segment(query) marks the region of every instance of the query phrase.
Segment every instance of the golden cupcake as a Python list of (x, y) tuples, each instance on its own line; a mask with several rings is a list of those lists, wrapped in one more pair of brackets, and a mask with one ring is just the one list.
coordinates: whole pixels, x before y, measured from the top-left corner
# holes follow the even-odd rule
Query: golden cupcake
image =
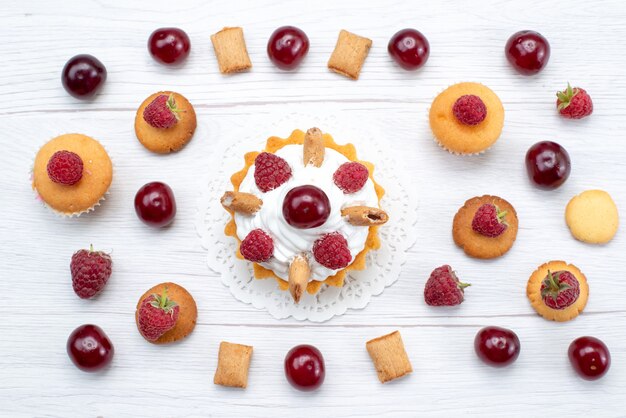
[(490, 89), (482, 84), (470, 82), (465, 82), (452, 85), (438, 95), (434, 100), (431, 106), (429, 116), (430, 126), (437, 142), (445, 149), (456, 154), (476, 154), (481, 153), (493, 145), (499, 137), (503, 128), (504, 120), (504, 108), (498, 96)]
[(176, 283), (166, 282), (152, 287), (142, 295), (137, 304), (135, 316), (137, 327), (141, 335), (148, 341), (155, 344), (166, 344), (180, 340), (188, 336), (195, 328), (197, 317), (197, 308), (194, 298), (186, 289)]
[(562, 261), (551, 261), (538, 267), (529, 278), (527, 286), (527, 295), (533, 308), (545, 319), (561, 322), (569, 321), (579, 315), (585, 307), (588, 299), (589, 289), (585, 275), (575, 266)]
[(152, 152), (163, 154), (180, 150), (191, 140), (197, 125), (196, 116), (193, 106), (183, 95), (169, 91), (161, 91), (153, 94), (144, 100), (137, 111), (135, 119), (135, 134), (142, 145)]
[(485, 195), (467, 200), (463, 206), (459, 209), (453, 220), (453, 238), (456, 245), (463, 249), (466, 254), (474, 258), (489, 259), (499, 257), (508, 252), (515, 242), (518, 229), (518, 219), (515, 209), (508, 201), (496, 196)]
[(65, 134), (52, 139), (39, 150), (35, 158), (32, 179), (32, 187), (42, 201), (57, 213), (68, 216), (77, 215), (94, 209), (99, 203), (111, 185), (112, 177), (112, 163), (105, 149), (99, 142), (92, 138), (81, 134)]
[(379, 248), (378, 228), (388, 220), (387, 213), (379, 207), (384, 191), (373, 179), (374, 168), (371, 163), (358, 160), (353, 144), (338, 145), (329, 134), (323, 134), (317, 127), (304, 132), (296, 129), (287, 139), (270, 137), (263, 152), (252, 152), (245, 155), (245, 167), (231, 177), (233, 191), (228, 191), (221, 197), (221, 204), (233, 215), (224, 232), (236, 238), (240, 243), (238, 256), (254, 263), (255, 278), (275, 278), (283, 291), (288, 289), (297, 303), (305, 290), (311, 294), (317, 293), (323, 284), (341, 287), (348, 270), (363, 270), (366, 266), (365, 258), (368, 251)]

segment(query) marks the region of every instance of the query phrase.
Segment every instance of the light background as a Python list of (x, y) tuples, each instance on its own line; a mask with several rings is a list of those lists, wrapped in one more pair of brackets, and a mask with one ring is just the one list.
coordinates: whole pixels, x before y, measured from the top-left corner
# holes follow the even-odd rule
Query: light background
[[(623, 232), (606, 246), (590, 246), (573, 240), (562, 218), (570, 197), (590, 187), (610, 191), (619, 208), (626, 208), (626, 168), (623, 132), (626, 128), (626, 53), (624, 49), (626, 7), (622, 1), (439, 1), (435, 2), (291, 1), (46, 1), (29, 1), (0, 4), (0, 87), (1, 107), (0, 200), (4, 214), (0, 227), (1, 302), (0, 339), (0, 415), (53, 417), (320, 416), (626, 416), (626, 336)], [(206, 161), (218, 142), (235, 140), (252, 131), (263, 137), (273, 134), (272, 121), (305, 104), (385, 132), (379, 145), (403, 151), (397, 169), (410, 178), (420, 203), (417, 242), (398, 282), (360, 311), (351, 311), (324, 324), (279, 321), (234, 299), (207, 266), (193, 223), (201, 179), (212, 172)], [(115, 163), (114, 181), (106, 201), (95, 213), (69, 220), (58, 218), (35, 201), (29, 185), (29, 171), (36, 151), (47, 139), (66, 132), (82, 132), (102, 141)], [(505, 128), (496, 146), (482, 157), (464, 158), (446, 154), (432, 142), (426, 114), (433, 96), (456, 81), (482, 81), (500, 95), (506, 110)], [(521, 222), (517, 242), (508, 256), (488, 262), (469, 259), (452, 243), (451, 217), (467, 198), (483, 194), (501, 195), (515, 205)], [(164, 157), (149, 153), (134, 139), (133, 124), (136, 108), (147, 95), (164, 88), (179, 91), (194, 104), (200, 122), (194, 138), (180, 153)], [(198, 328), (185, 342), (167, 347), (146, 344), (134, 327), (134, 307), (139, 296), (154, 283), (173, 280), (189, 289), (199, 307)], [(585, 314), (567, 324), (550, 323), (535, 315), (525, 296), (526, 279), (538, 265), (551, 259), (564, 259), (579, 266), (589, 279), (591, 293)], [(528, 183), (523, 163), (527, 147), (540, 140), (555, 140), (567, 148), (574, 163), (571, 177), (561, 189), (551, 192), (538, 191)], [(117, 349), (112, 367), (102, 374), (84, 374), (72, 366), (64, 350), (67, 337), (76, 326), (90, 322), (103, 326)], [(71, 253), (90, 244), (113, 252), (114, 273), (104, 293), (95, 300), (81, 301), (71, 290), (69, 268)], [(364, 345), (366, 340), (399, 328), (415, 371), (410, 377), (382, 386), (378, 381)], [(96, 101), (84, 103), (71, 98), (62, 88), (59, 75), (66, 60), (78, 52), (94, 54), (106, 65), (109, 79)], [(132, 204), (135, 192), (145, 181), (165, 180), (175, 191), (179, 209), (175, 223), (166, 230), (151, 230), (137, 221)], [(528, 28), (540, 31), (552, 44), (552, 56), (546, 69), (536, 77), (515, 75), (503, 56), (504, 43), (513, 32)], [(326, 357), (326, 382), (317, 393), (297, 393), (284, 381), (282, 359), (293, 344), (314, 343)], [(522, 353), (514, 366), (497, 371), (478, 362), (472, 348), (475, 332), (485, 324), (512, 327), (522, 340)], [(570, 340), (589, 333), (604, 340), (613, 354), (613, 366), (605, 378), (592, 384), (579, 379), (569, 367), (566, 352)], [(264, 47), (273, 29), (289, 23), (305, 30), (312, 46), (301, 68), (292, 74), (279, 71), (268, 61)], [(254, 68), (248, 73), (225, 77), (219, 74), (209, 35), (228, 25), (243, 27)], [(357, 83), (327, 71), (326, 63), (341, 28), (373, 39), (373, 47)], [(248, 390), (240, 391), (212, 385), (220, 340), (254, 345)], [(452, 309), (427, 308), (422, 299), (423, 286), (432, 268), (451, 263), (462, 279), (473, 283), (462, 306)], [(145, 48), (150, 32), (160, 26), (178, 26), (189, 32), (193, 51), (183, 68), (169, 69), (153, 61)], [(431, 58), (422, 70), (411, 74), (398, 68), (387, 55), (386, 45), (392, 34), (405, 27), (419, 28), (430, 40)], [(566, 121), (555, 115), (554, 93), (568, 82), (586, 88), (595, 101), (594, 115), (583, 121)], [(264, 126), (250, 126), (245, 119), (250, 115), (266, 115)]]

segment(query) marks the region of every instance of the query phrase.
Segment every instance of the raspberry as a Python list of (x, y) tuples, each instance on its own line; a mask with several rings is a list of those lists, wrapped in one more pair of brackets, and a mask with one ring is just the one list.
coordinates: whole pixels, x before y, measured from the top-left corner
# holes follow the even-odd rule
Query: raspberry
[(240, 244), (240, 252), (245, 259), (254, 262), (264, 262), (268, 260), (272, 257), (274, 249), (273, 239), (261, 229), (255, 229), (248, 234)]
[(167, 95), (162, 94), (156, 97), (144, 110), (143, 117), (146, 122), (153, 127), (163, 129), (169, 128), (175, 125), (180, 118), (178, 114), (180, 111), (177, 107), (173, 94)]
[(494, 238), (504, 233), (508, 226), (504, 219), (507, 213), (506, 211), (500, 211), (496, 205), (492, 204), (483, 204), (476, 212), (472, 221), (472, 229), (476, 232), (484, 236)]
[(290, 179), (292, 174), (291, 169), (287, 162), (283, 158), (267, 152), (261, 152), (255, 159), (255, 169), (254, 176), (257, 187), (263, 192), (271, 191), (280, 186)]
[(487, 113), (487, 109), (483, 101), (477, 95), (463, 95), (457, 99), (453, 106), (453, 112), (458, 121), (463, 124), (472, 126), (481, 123), (486, 117)]
[(590, 115), (593, 111), (593, 104), (591, 98), (583, 88), (572, 88), (569, 82), (566, 90), (557, 92), (557, 108), (559, 112), (563, 117), (571, 119), (580, 119)]
[(137, 313), (137, 322), (140, 333), (149, 341), (155, 341), (168, 331), (174, 327), (178, 318), (180, 308), (175, 302), (167, 297), (167, 291), (165, 288), (161, 295), (156, 294), (152, 294), (143, 299)]
[(360, 190), (365, 184), (369, 176), (369, 171), (364, 165), (357, 162), (348, 162), (343, 164), (337, 169), (333, 175), (333, 181), (345, 194), (354, 193)]
[(112, 268), (112, 261), (110, 256), (103, 252), (93, 250), (93, 246), (88, 250), (82, 249), (73, 254), (70, 265), (73, 289), (80, 298), (87, 299), (91, 298), (100, 293), (106, 284), (111, 274)]
[(83, 168), (83, 162), (80, 156), (70, 151), (63, 150), (55, 152), (49, 160), (47, 166), (47, 172), (49, 177), (53, 182), (68, 185), (74, 185), (82, 178)]
[(425, 302), (429, 305), (434, 306), (453, 306), (458, 305), (464, 301), (464, 288), (470, 286), (470, 284), (460, 282), (449, 265), (444, 265), (434, 270), (431, 274), (425, 286), (424, 293)]
[(351, 261), (352, 257), (346, 239), (339, 233), (336, 232), (327, 234), (316, 240), (313, 246), (313, 254), (316, 261), (325, 267), (334, 270), (345, 268)]
[(564, 309), (573, 304), (578, 299), (580, 292), (580, 288), (578, 280), (568, 271), (560, 271), (552, 273), (548, 270), (548, 274), (542, 283), (541, 288), (541, 293), (544, 303), (550, 308), (559, 310)]

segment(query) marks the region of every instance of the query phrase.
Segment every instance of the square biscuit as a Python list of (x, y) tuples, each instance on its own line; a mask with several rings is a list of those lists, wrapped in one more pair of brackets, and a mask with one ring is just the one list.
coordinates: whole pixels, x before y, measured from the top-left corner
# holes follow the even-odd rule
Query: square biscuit
[(370, 39), (356, 35), (345, 30), (341, 30), (334, 50), (327, 64), (329, 69), (357, 81), (364, 62), (369, 52), (372, 42)]
[(225, 27), (220, 31), (210, 36), (215, 52), (219, 67), (221, 73), (226, 74), (244, 71), (253, 67), (247, 51), (242, 27)]
[(391, 333), (371, 340), (366, 343), (366, 347), (376, 369), (378, 377), (381, 383), (387, 382), (403, 376), (412, 372), (412, 366), (406, 353), (400, 333), (397, 330)]
[(252, 346), (249, 346), (221, 341), (218, 356), (218, 363), (214, 378), (214, 384), (231, 387), (242, 388), (247, 388), (248, 374), (253, 348)]

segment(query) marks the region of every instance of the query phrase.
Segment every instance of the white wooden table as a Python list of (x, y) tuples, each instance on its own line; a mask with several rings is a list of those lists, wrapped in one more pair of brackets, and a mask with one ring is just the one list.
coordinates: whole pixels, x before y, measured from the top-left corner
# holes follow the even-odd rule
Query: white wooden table
[[(622, 1), (482, 1), (392, 2), (388, 5), (359, 1), (144, 1), (28, 0), (0, 4), (0, 95), (1, 99), (0, 201), (4, 214), (0, 227), (1, 304), (0, 325), (0, 415), (49, 417), (326, 416), (626, 416), (626, 298), (623, 230), (606, 246), (588, 246), (572, 239), (562, 217), (569, 198), (590, 187), (609, 190), (619, 207), (626, 210), (626, 51), (624, 47), (626, 7)], [(412, 178), (419, 201), (419, 238), (398, 282), (364, 308), (320, 324), (276, 319), (234, 299), (207, 265), (193, 225), (200, 179), (211, 173), (206, 158), (220, 141), (237, 141), (244, 127), (264, 137), (272, 133), (272, 122), (299, 105), (317, 105), (386, 132), (380, 146), (403, 149), (399, 170)], [(51, 137), (68, 132), (82, 132), (103, 141), (114, 161), (115, 173), (110, 195), (97, 212), (71, 220), (59, 219), (34, 200), (28, 174), (37, 149)], [(447, 85), (463, 80), (484, 82), (499, 94), (507, 111), (504, 131), (496, 147), (480, 158), (461, 158), (444, 153), (432, 142), (426, 115), (432, 98)], [(502, 196), (515, 205), (521, 222), (517, 241), (509, 255), (490, 262), (471, 260), (452, 244), (451, 217), (468, 197), (488, 193)], [(194, 139), (182, 152), (164, 157), (149, 153), (134, 139), (133, 122), (138, 103), (160, 88), (180, 91), (194, 104), (200, 122)], [(182, 343), (166, 347), (147, 344), (136, 331), (133, 312), (138, 297), (153, 284), (168, 280), (180, 283), (194, 295), (200, 311), (196, 331)], [(551, 259), (564, 259), (579, 266), (588, 276), (591, 292), (586, 311), (576, 320), (562, 324), (545, 321), (534, 313), (525, 296), (526, 280), (536, 266)], [(556, 192), (541, 192), (528, 183), (523, 163), (526, 150), (534, 141), (555, 140), (567, 148), (574, 162), (570, 180)], [(65, 351), (66, 338), (77, 325), (91, 322), (102, 326), (117, 349), (112, 367), (102, 374), (83, 374), (70, 363)], [(115, 271), (104, 293), (95, 300), (82, 301), (71, 291), (69, 261), (73, 251), (91, 244), (112, 251)], [(399, 328), (415, 371), (410, 377), (385, 385), (379, 384), (364, 345), (366, 340)], [(61, 88), (60, 73), (65, 61), (78, 52), (94, 54), (107, 66), (108, 80), (98, 99), (87, 103), (73, 99)], [(540, 31), (552, 44), (552, 58), (539, 76), (527, 78), (514, 74), (502, 52), (509, 34), (528, 28)], [(162, 179), (174, 188), (179, 208), (175, 223), (167, 230), (149, 230), (134, 215), (133, 196), (142, 183)], [(307, 394), (295, 391), (285, 382), (282, 367), (285, 352), (298, 343), (313, 343), (325, 354), (327, 379), (319, 391)], [(507, 369), (491, 369), (479, 362), (473, 351), (473, 335), (484, 325), (508, 326), (517, 332), (523, 344), (519, 361)], [(270, 32), (284, 23), (301, 27), (310, 37), (311, 49), (299, 72), (280, 73), (267, 59), (265, 48)], [(569, 366), (566, 352), (571, 339), (590, 334), (605, 340), (613, 356), (612, 370), (600, 381), (589, 383), (578, 378)], [(357, 83), (328, 71), (325, 64), (342, 27), (373, 39), (373, 47)], [(243, 26), (254, 69), (250, 72), (225, 78), (218, 71), (209, 36), (225, 26)], [(452, 309), (428, 308), (422, 300), (423, 285), (432, 268), (449, 262), (464, 280), (473, 283), (462, 306)], [(247, 390), (230, 390), (212, 384), (221, 339), (255, 346)], [(179, 26), (191, 35), (192, 53), (183, 68), (168, 69), (154, 62), (145, 48), (149, 32), (160, 26)], [(431, 58), (422, 70), (412, 74), (396, 67), (385, 50), (391, 35), (403, 27), (417, 27), (431, 43)], [(596, 104), (593, 116), (579, 123), (556, 117), (553, 94), (568, 81), (587, 89)], [(245, 126), (247, 115), (265, 114), (267, 126)]]

